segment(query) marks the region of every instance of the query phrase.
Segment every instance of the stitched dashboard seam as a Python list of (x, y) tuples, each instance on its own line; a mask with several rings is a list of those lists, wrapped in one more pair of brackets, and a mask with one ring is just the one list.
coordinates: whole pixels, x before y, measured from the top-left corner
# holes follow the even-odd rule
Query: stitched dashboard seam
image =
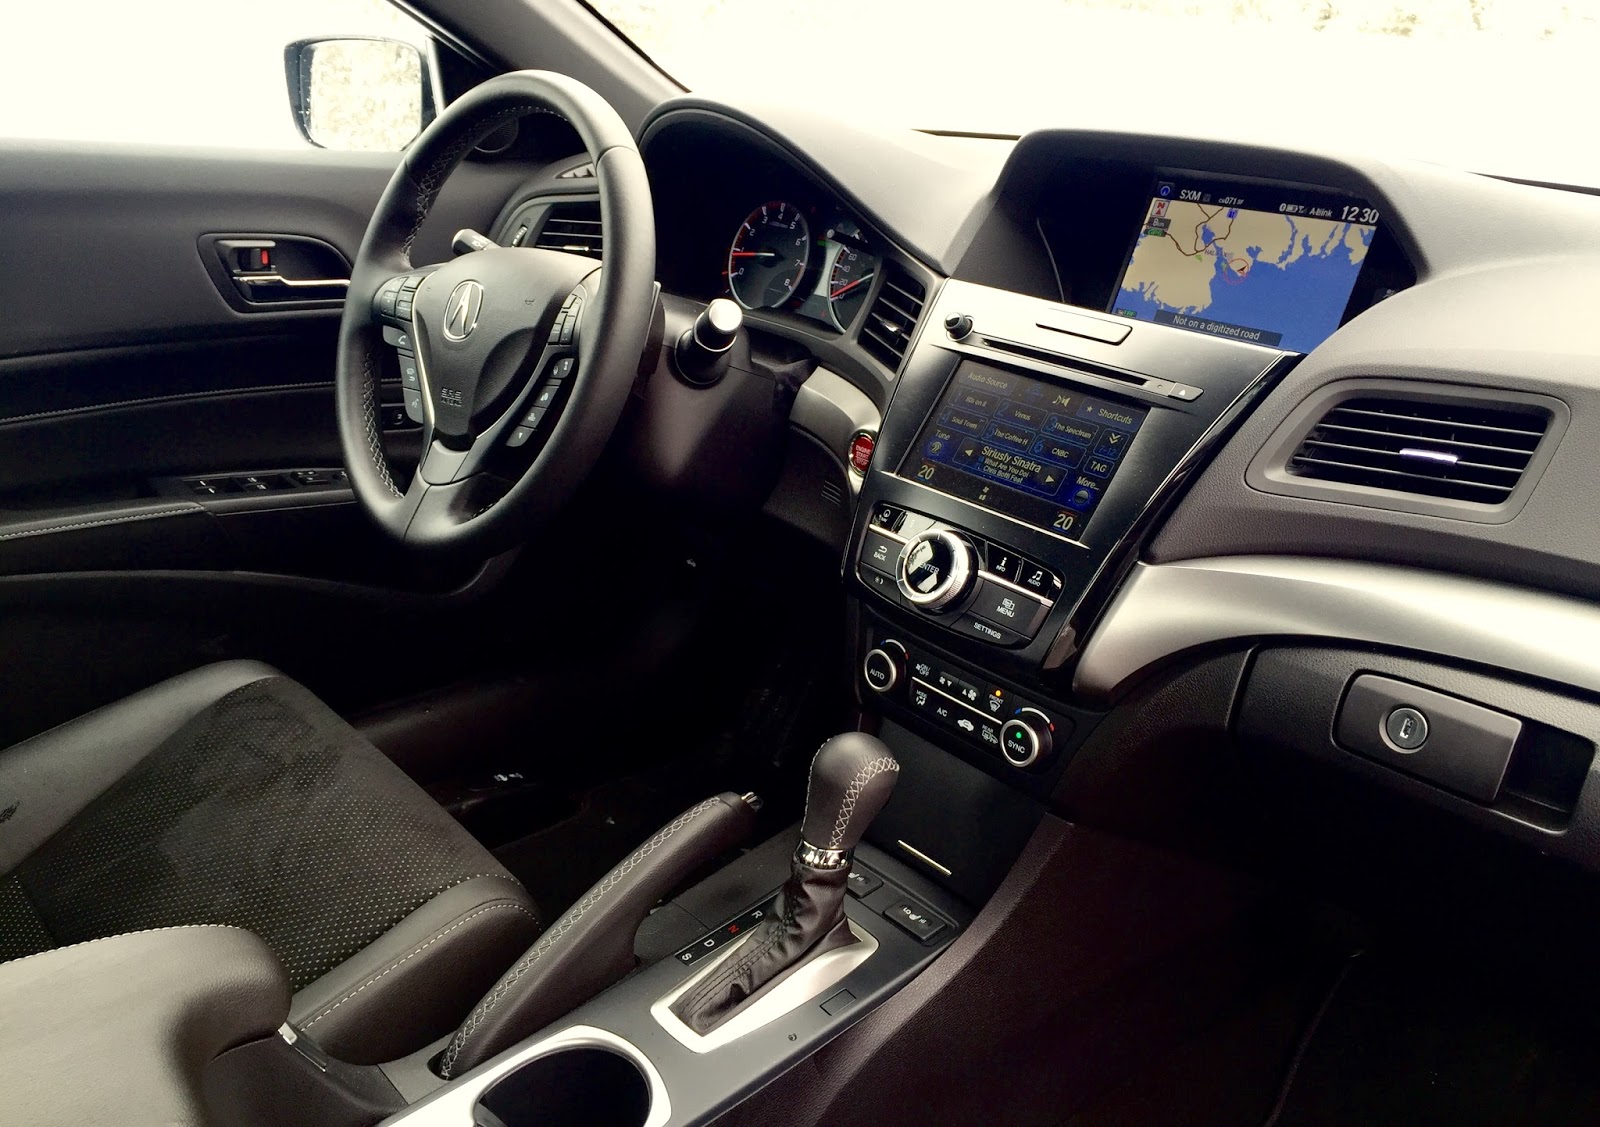
[(455, 1064), (464, 1048), (515, 983), (546, 954), (595, 906), (626, 876), (653, 853), (704, 812), (720, 804), (721, 799), (714, 796), (694, 806), (663, 828), (603, 878), (599, 884), (576, 905), (565, 913), (528, 954), (503, 976), (488, 996), (475, 1008), (450, 1043), (440, 1063), (440, 1074), (447, 1079), (453, 1076)]
[(33, 529), (22, 530), (0, 534), (0, 541), (28, 538), (101, 526), (131, 523), (190, 513), (204, 513), (204, 508), (198, 504), (185, 503), (180, 505), (138, 513)]

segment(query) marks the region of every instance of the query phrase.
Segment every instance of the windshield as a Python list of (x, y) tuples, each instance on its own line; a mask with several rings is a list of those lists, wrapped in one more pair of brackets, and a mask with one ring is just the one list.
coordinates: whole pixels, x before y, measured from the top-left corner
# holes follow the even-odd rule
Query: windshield
[(1600, 5), (1551, 0), (983, 0), (592, 0), (592, 5), (668, 73), (691, 90), (742, 102), (792, 102), (845, 118), (877, 118), (924, 129), (1014, 134), (1045, 126), (1141, 130), (1410, 157), (1477, 171), (1552, 182), (1600, 185), (1600, 152), (1589, 120), (1600, 84)]

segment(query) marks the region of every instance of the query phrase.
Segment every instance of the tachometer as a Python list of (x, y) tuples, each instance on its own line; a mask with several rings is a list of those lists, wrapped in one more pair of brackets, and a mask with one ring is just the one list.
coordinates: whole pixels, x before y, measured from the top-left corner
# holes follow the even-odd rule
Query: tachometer
[(772, 200), (753, 211), (740, 226), (729, 253), (728, 276), (731, 293), (744, 306), (751, 309), (777, 308), (796, 293), (809, 263), (811, 240), (808, 223), (798, 208), (786, 202)]

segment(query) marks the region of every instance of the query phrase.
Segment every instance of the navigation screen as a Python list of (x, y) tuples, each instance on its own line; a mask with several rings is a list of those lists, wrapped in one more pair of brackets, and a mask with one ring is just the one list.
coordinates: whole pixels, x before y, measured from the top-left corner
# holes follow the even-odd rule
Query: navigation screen
[(1376, 231), (1379, 210), (1353, 198), (1271, 185), (1241, 185), (1173, 175), (1156, 183), (1110, 310), (1119, 315), (1302, 353), (1311, 351), (1338, 327)]
[(902, 466), (901, 475), (1075, 540), (1099, 502), (1149, 411), (967, 360), (961, 364)]

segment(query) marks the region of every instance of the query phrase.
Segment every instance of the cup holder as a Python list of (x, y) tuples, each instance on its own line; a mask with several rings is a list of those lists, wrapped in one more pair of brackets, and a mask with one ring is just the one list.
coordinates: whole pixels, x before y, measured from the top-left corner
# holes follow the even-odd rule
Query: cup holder
[(499, 1079), (481, 1095), (474, 1109), (474, 1124), (483, 1127), (644, 1127), (652, 1107), (649, 1081), (634, 1062), (626, 1056), (605, 1048), (577, 1046), (561, 1049), (527, 1062)]

